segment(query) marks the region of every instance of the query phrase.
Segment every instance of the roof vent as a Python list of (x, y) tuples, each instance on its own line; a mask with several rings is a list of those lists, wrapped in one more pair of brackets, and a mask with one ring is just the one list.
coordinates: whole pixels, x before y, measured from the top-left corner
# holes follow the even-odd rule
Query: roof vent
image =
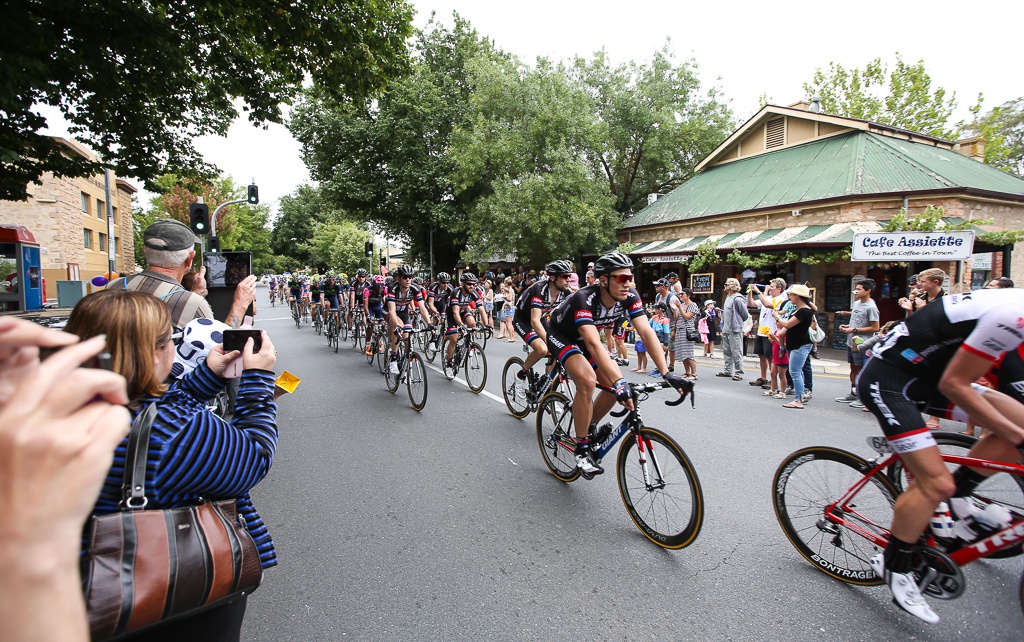
[(769, 149), (785, 145), (785, 118), (779, 118), (774, 120), (768, 121), (766, 128), (766, 149)]
[(810, 111), (814, 113), (821, 113), (821, 97), (817, 95), (813, 95), (811, 99)]
[(648, 205), (652, 204), (664, 197), (664, 194), (656, 193), (649, 193), (647, 197)]

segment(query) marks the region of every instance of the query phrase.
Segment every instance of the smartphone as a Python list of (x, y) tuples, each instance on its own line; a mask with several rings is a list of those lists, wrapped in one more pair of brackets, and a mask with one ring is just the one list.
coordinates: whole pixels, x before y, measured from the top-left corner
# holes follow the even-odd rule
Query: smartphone
[(203, 263), (207, 271), (205, 277), (208, 287), (235, 287), (252, 273), (252, 252), (222, 252), (220, 253), (203, 253)]
[[(102, 352), (82, 363), (79, 367), (85, 368), (111, 370), (112, 368), (112, 358), (109, 352)], [(39, 347), (41, 361), (45, 360), (64, 347)]]
[(255, 329), (228, 329), (223, 332), (223, 351), (228, 352), (236, 350), (241, 351), (244, 349), (247, 339), (251, 337), (254, 341), (253, 353), (258, 353), (262, 346), (262, 337), (261, 330)]

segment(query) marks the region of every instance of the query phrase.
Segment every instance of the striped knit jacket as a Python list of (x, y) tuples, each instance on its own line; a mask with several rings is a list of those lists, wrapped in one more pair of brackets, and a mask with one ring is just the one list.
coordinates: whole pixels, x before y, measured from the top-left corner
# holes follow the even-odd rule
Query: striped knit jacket
[[(230, 424), (208, 410), (205, 405), (225, 386), (225, 381), (212, 374), (205, 362), (173, 384), (161, 398), (142, 398), (132, 418), (153, 401), (158, 404), (158, 416), (153, 425), (148, 456), (146, 479), (147, 508), (171, 508), (196, 504), (200, 498), (211, 500), (236, 498), (238, 508), (258, 548), (262, 567), (266, 569), (277, 564), (276, 552), (267, 528), (250, 500), (249, 491), (267, 475), (271, 467), (278, 439), (273, 373), (259, 370), (245, 370), (241, 378), (234, 413)], [(127, 438), (117, 447), (112, 465), (92, 514), (97, 515), (118, 512), (127, 443)]]

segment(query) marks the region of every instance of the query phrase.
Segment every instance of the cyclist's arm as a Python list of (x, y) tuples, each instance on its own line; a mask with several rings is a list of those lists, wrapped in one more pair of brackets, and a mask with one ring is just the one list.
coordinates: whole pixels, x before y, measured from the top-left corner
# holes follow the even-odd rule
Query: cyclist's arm
[(537, 307), (538, 308), (531, 308), (531, 325), (540, 339), (546, 343), (546, 330), (543, 323), (543, 314), (541, 308)]

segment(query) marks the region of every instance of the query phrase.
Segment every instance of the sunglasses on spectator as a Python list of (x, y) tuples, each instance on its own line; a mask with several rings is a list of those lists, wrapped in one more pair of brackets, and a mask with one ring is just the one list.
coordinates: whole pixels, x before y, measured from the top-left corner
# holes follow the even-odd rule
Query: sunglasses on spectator
[(618, 274), (616, 275), (610, 275), (610, 278), (615, 279), (619, 284), (624, 284), (628, 283), (633, 280), (634, 274)]

